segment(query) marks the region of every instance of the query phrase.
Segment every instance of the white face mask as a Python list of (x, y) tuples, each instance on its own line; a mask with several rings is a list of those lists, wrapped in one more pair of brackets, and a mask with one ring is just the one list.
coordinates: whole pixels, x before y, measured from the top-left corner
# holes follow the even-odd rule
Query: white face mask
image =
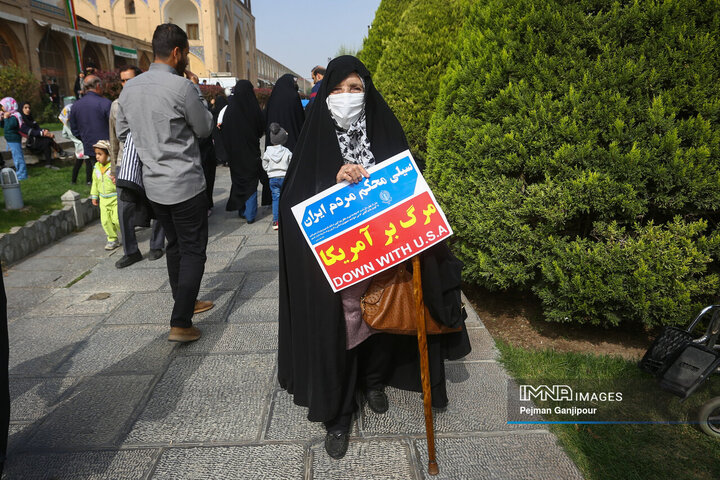
[(364, 93), (338, 93), (340, 94), (329, 95), (326, 100), (327, 105), (333, 117), (337, 123), (342, 129), (347, 130), (361, 115), (364, 107), (365, 101)]

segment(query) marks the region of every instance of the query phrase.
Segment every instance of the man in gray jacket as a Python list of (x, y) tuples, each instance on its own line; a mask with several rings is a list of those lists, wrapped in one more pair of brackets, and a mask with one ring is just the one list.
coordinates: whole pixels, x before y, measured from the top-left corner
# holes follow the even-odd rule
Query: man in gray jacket
[(166, 254), (169, 280), (174, 300), (169, 341), (188, 342), (200, 339), (201, 331), (192, 325), (192, 315), (212, 308), (213, 303), (196, 301), (204, 271), (208, 233), (206, 188), (201, 162), (198, 139), (210, 136), (212, 128), (212, 117), (197, 85), (197, 76), (186, 70), (188, 63), (189, 45), (186, 33), (175, 24), (160, 24), (155, 30), (152, 41), (154, 60), (148, 71), (136, 77), (124, 87), (119, 99), (116, 129), (119, 140), (124, 142), (130, 132), (141, 162), (145, 192), (165, 233), (167, 241)]

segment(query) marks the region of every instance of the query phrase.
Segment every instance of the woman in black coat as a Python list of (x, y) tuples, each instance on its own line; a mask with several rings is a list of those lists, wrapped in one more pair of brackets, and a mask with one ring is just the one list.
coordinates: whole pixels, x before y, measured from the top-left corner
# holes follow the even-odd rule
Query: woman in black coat
[[(293, 151), (305, 119), (305, 113), (298, 92), (298, 87), (295, 76), (291, 74), (285, 74), (276, 81), (264, 111), (265, 121), (265, 144), (266, 148), (271, 145), (269, 128), (272, 123), (277, 123), (288, 132), (288, 138), (284, 145), (288, 150)], [(272, 201), (268, 178), (264, 169), (261, 173), (260, 180), (263, 186), (261, 204), (270, 205)]]
[(211, 111), (213, 115), (213, 122), (212, 137), (215, 149), (217, 163), (222, 165), (227, 166), (228, 162), (228, 155), (225, 149), (224, 143), (221, 136), (221, 131), (217, 125), (220, 112), (228, 105), (227, 98), (224, 93), (215, 97), (214, 102), (211, 108)]
[[(228, 155), (228, 161), (231, 173), (232, 186), (226, 209), (228, 211), (238, 211), (241, 216), (245, 210), (246, 202), (256, 193), (260, 170), (262, 170), (260, 146), (260, 140), (264, 131), (264, 125), (260, 108), (251, 83), (246, 80), (239, 80), (235, 86), (233, 95), (228, 99), (228, 106), (224, 114), (221, 132), (221, 136), (224, 147)], [(249, 222), (255, 218), (248, 218)]]
[(265, 129), (266, 147), (271, 145), (269, 137), (269, 127), (271, 123), (277, 123), (288, 132), (288, 138), (284, 146), (291, 151), (293, 151), (303, 125), (305, 118), (305, 113), (298, 92), (298, 88), (295, 78), (292, 74), (285, 74), (279, 78), (274, 86), (268, 101), (267, 106), (265, 111), (266, 119)]
[[(321, 86), (293, 152), (293, 156), (284, 181), (280, 202), (279, 258), (280, 274), (279, 291), (278, 378), (280, 385), (292, 394), (295, 404), (308, 407), (308, 420), (324, 422), (326, 430), (325, 449), (332, 458), (341, 458), (346, 452), (353, 413), (356, 409), (355, 393), (363, 393), (371, 410), (382, 414), (389, 408), (384, 385), (416, 391), (421, 391), (417, 338), (368, 331), (358, 314), (363, 285), (356, 284), (338, 293), (333, 292), (304, 237), (291, 211), (293, 206), (342, 181), (357, 183), (367, 174), (366, 169), (407, 149), (408, 145), (402, 127), (374, 85), (367, 69), (356, 57), (342, 56), (330, 62)], [(463, 328), (461, 332), (428, 338), (433, 406), (444, 407), (448, 401), (445, 385), (444, 359), (458, 359), (471, 351), (467, 331)], [(449, 264), (460, 266), (443, 243), (426, 250), (421, 256), (422, 271), (456, 271), (455, 278), (440, 287), (440, 279), (423, 274), (423, 290), (430, 311), (435, 319), (446, 305), (434, 305), (429, 299), (446, 299), (437, 289), (452, 288), (459, 294), (459, 270), (445, 267)], [(333, 97), (333, 109), (328, 104), (329, 97)]]

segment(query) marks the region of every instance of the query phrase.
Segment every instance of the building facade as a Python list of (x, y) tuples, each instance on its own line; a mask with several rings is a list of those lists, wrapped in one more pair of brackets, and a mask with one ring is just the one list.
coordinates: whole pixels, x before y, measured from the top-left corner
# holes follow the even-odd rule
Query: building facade
[(78, 19), (78, 31), (72, 29), (64, 6), (58, 6), (58, 1), (46, 0), (17, 0), (12, 2), (0, 0), (0, 65), (11, 63), (27, 67), (40, 79), (52, 78), (56, 80), (62, 96), (74, 95), (72, 90), (77, 73), (74, 51), (75, 36), (79, 37), (80, 50), (83, 64), (93, 64), (103, 70), (110, 70), (125, 63), (137, 64), (144, 68), (148, 67), (152, 58), (152, 51), (150, 43), (131, 36), (109, 30)]
[(302, 76), (282, 64), (260, 50), (256, 50), (257, 67), (257, 87), (272, 87), (278, 78), (284, 74), (291, 73), (297, 77), (297, 81), (300, 91), (305, 93), (309, 93), (312, 87), (312, 83)]
[(255, 20), (251, 12), (251, 0), (74, 0), (78, 30), (73, 30), (68, 16), (65, 0), (0, 0), (0, 65), (10, 62), (27, 66), (40, 78), (55, 78), (63, 95), (71, 95), (77, 72), (74, 51), (75, 35), (79, 37), (83, 65), (93, 64), (102, 70), (111, 70), (128, 63), (136, 64), (146, 70), (152, 61), (151, 39), (156, 26), (161, 23), (169, 22), (177, 24), (188, 33), (190, 48), (190, 70), (202, 77), (224, 74), (247, 79), (257, 85), (257, 67), (255, 41)]
[(74, 0), (77, 15), (95, 25), (149, 42), (157, 25), (168, 22), (177, 24), (188, 33), (190, 48), (190, 70), (202, 77), (210, 77), (221, 72), (257, 83), (255, 36), (255, 19), (251, 12), (251, 0)]

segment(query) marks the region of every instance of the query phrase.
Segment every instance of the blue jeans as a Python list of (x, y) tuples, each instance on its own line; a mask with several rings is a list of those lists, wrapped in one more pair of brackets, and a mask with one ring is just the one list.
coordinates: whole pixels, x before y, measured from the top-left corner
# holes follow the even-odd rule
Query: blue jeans
[(26, 165), (24, 159), (23, 151), (22, 150), (22, 146), (20, 142), (7, 142), (8, 148), (12, 155), (13, 161), (15, 167), (16, 173), (18, 180), (24, 180), (28, 178)]
[(254, 221), (257, 214), (258, 207), (257, 204), (257, 191), (255, 191), (248, 199), (246, 202), (245, 207), (244, 215), (247, 221), (250, 222)]
[(278, 206), (281, 189), (282, 185), (283, 185), (284, 177), (274, 177), (269, 179), (269, 183), (272, 195), (272, 202), (273, 222), (278, 222)]

